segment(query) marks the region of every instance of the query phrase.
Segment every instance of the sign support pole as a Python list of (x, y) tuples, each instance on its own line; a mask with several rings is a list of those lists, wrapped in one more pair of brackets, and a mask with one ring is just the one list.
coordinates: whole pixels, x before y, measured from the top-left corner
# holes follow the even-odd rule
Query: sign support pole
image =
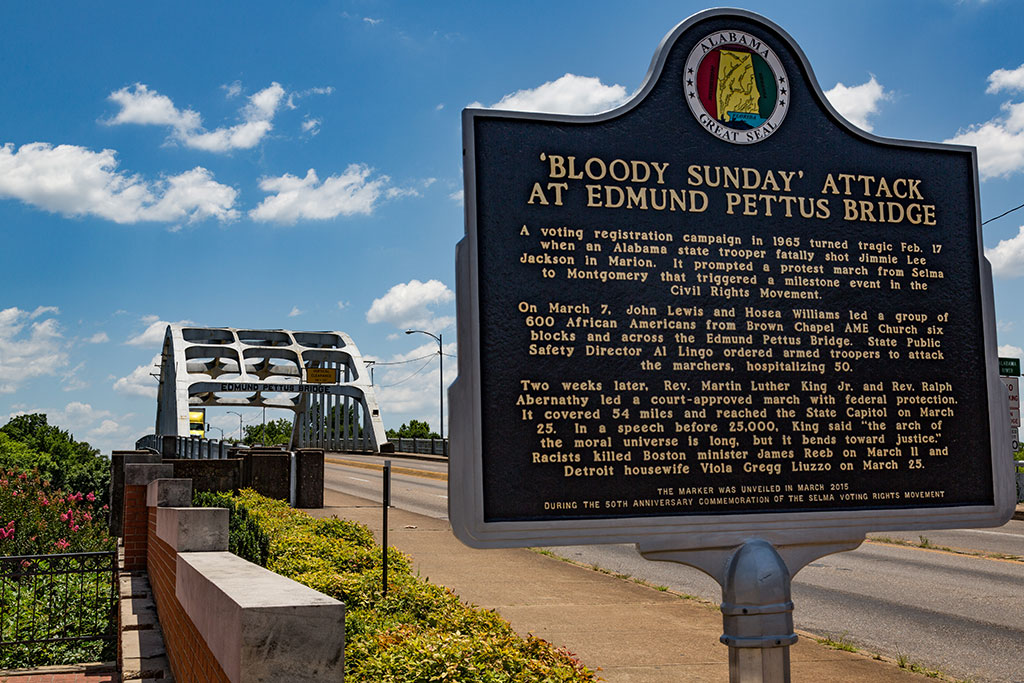
[(753, 539), (738, 548), (729, 559), (722, 588), (723, 635), (719, 639), (729, 647), (730, 683), (744, 683), (748, 681), (760, 681), (764, 683), (788, 683), (790, 679), (790, 667), (789, 646), (797, 642), (797, 636), (793, 631), (793, 603), (791, 599), (791, 577), (785, 563), (771, 544), (759, 539)]
[(647, 560), (676, 562), (696, 568), (714, 578), (722, 588), (723, 633), (719, 640), (729, 647), (730, 683), (788, 683), (790, 679), (789, 646), (796, 643), (798, 638), (794, 631), (791, 592), (791, 579), (803, 566), (826, 555), (856, 549), (863, 541), (863, 537), (820, 544), (792, 543), (777, 546), (765, 539), (753, 536), (738, 545), (725, 547), (692, 549), (672, 549), (670, 540), (663, 545), (647, 543), (638, 544), (639, 553)]

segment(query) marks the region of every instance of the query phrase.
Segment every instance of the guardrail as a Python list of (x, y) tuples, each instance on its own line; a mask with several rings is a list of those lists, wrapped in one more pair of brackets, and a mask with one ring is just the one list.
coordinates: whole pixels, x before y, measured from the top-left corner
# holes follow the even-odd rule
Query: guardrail
[(448, 439), (412, 438), (390, 438), (389, 442), (394, 445), (397, 452), (424, 454), (435, 455), (447, 457), (449, 453), (448, 446)]
[(140, 450), (152, 450), (164, 457), (171, 457), (183, 459), (226, 459), (230, 448), (248, 448), (247, 445), (228, 441), (204, 438), (195, 436), (189, 437), (147, 435), (136, 441), (136, 448)]
[(1016, 481), (1017, 493), (1017, 503), (1024, 503), (1024, 460), (1014, 460), (1014, 469)]

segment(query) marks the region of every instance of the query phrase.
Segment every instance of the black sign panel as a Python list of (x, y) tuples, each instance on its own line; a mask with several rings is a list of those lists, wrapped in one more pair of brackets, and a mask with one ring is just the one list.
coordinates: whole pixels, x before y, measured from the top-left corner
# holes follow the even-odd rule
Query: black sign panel
[[(467, 198), (475, 282), (473, 349), (459, 349), (478, 359), (483, 521), (506, 522), (994, 505), (975, 157), (970, 148), (879, 139), (854, 128), (830, 109), (797, 47), (776, 27), (745, 13), (715, 12), (686, 26), (657, 54), (650, 79), (635, 99), (615, 112), (590, 118), (466, 110)], [(460, 330), (468, 322), (460, 289)]]

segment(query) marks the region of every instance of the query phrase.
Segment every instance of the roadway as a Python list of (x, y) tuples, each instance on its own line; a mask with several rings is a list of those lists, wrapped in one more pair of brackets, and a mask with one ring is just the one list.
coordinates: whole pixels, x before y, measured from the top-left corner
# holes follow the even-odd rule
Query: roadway
[[(1013, 520), (999, 529), (950, 530), (878, 533), (855, 551), (823, 557), (801, 570), (793, 580), (794, 617), (797, 628), (864, 649), (973, 681), (1024, 681), (1024, 562), (999, 558), (995, 555), (1024, 557), (1024, 521)], [(718, 604), (721, 596), (719, 585), (702, 573), (686, 566), (643, 560), (630, 544), (553, 547), (550, 551), (582, 565), (595, 566)], [(392, 457), (392, 506), (440, 519), (447, 518), (447, 463)], [(325, 470), (325, 487), (379, 502), (381, 498), (381, 467), (385, 456), (330, 455)], [(903, 541), (914, 546), (895, 545), (880, 539)], [(942, 551), (935, 547), (955, 548), (959, 553)], [(351, 464), (336, 464), (341, 458)]]

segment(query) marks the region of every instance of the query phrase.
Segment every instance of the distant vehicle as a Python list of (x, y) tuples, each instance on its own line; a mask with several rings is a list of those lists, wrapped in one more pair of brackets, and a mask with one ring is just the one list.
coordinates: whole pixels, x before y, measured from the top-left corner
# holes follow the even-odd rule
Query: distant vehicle
[(190, 435), (197, 436), (205, 438), (206, 430), (206, 414), (205, 409), (189, 410), (189, 419)]

